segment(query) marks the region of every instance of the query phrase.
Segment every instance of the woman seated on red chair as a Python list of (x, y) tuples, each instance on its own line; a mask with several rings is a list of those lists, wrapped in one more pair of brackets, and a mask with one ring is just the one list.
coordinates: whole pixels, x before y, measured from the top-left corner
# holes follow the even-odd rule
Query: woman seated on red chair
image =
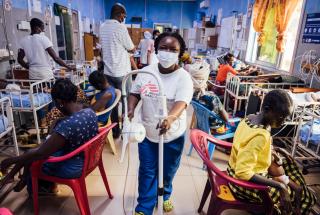
[[(5, 173), (11, 165), (15, 165), (13, 168), (1, 182), (3, 185), (8, 180), (12, 179), (17, 172), (22, 168), (24, 168), (24, 174), (20, 182), (15, 186), (15, 191), (21, 191), (28, 182), (28, 188), (29, 186), (30, 178), (29, 169), (32, 162), (48, 158), (50, 156), (61, 156), (70, 153), (94, 137), (98, 134), (98, 126), (96, 114), (92, 109), (83, 107), (83, 105), (76, 103), (77, 95), (77, 88), (69, 79), (59, 79), (54, 85), (51, 92), (52, 98), (57, 108), (63, 113), (65, 117), (56, 122), (49, 137), (46, 140), (46, 141), (37, 148), (31, 150), (19, 156), (6, 159), (1, 162), (1, 171)], [(84, 159), (83, 154), (79, 154), (66, 161), (58, 163), (44, 163), (42, 169), (45, 174), (62, 178), (76, 178), (81, 176)]]
[[(285, 177), (275, 177), (270, 171), (270, 167), (272, 163), (272, 137), (270, 133), (271, 128), (277, 128), (281, 126), (286, 118), (293, 112), (293, 103), (291, 98), (284, 90), (273, 90), (266, 95), (262, 107), (262, 112), (257, 115), (250, 115), (240, 123), (235, 133), (228, 169), (228, 174), (233, 177), (239, 179), (269, 186), (269, 195), (273, 202), (276, 210), (279, 214), (309, 214), (310, 208), (314, 205), (316, 200), (314, 196), (307, 187), (304, 179), (292, 157), (283, 152), (283, 150), (278, 150), (282, 156), (282, 163), (280, 163), (288, 180), (284, 180)], [(246, 189), (230, 184), (231, 189), (237, 198), (252, 202), (260, 202), (262, 201), (259, 195), (258, 191)]]

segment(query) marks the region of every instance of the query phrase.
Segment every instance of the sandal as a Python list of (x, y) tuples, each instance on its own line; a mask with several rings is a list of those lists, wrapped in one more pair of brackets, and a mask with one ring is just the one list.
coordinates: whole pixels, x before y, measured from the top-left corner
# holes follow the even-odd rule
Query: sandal
[(168, 213), (172, 211), (174, 207), (171, 201), (169, 200), (165, 200), (163, 203), (163, 208), (164, 212)]

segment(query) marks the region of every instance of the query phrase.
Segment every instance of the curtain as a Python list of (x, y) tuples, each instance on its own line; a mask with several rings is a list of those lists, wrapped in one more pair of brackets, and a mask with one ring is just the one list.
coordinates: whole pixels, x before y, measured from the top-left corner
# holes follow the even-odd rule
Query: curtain
[(275, 9), (275, 22), (278, 34), (277, 37), (277, 41), (276, 45), (277, 51), (282, 52), (283, 52), (284, 46), (284, 40), (285, 32), (291, 17), (299, 1), (300, 0), (273, 0), (275, 4), (274, 3)]
[(266, 15), (268, 10), (272, 4), (272, 2), (275, 0), (256, 0), (253, 7), (253, 26), (255, 30), (255, 31), (259, 33), (258, 42), (259, 45), (261, 45), (264, 43), (265, 39), (264, 27), (266, 19)]

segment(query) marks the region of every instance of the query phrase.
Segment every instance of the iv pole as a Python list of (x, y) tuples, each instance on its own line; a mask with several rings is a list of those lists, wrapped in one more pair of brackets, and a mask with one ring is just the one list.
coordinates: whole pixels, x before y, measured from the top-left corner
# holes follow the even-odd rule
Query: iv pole
[[(126, 89), (126, 84), (129, 77), (136, 74), (148, 74), (154, 77), (156, 80), (158, 84), (159, 90), (158, 103), (158, 114), (159, 115), (155, 116), (159, 118), (159, 123), (161, 123), (167, 116), (167, 110), (166, 97), (163, 92), (163, 86), (160, 77), (153, 73), (148, 71), (138, 70), (136, 70), (129, 73), (123, 78), (122, 85), (122, 93), (124, 105), (125, 114), (124, 118), (124, 122), (129, 121), (128, 114), (127, 94)], [(163, 183), (163, 157), (164, 135), (160, 135), (159, 138), (159, 146), (158, 167), (158, 213), (159, 215), (163, 215), (163, 196), (164, 192)], [(123, 140), (122, 151), (122, 155), (124, 155), (124, 152), (128, 143), (128, 140), (124, 138)]]

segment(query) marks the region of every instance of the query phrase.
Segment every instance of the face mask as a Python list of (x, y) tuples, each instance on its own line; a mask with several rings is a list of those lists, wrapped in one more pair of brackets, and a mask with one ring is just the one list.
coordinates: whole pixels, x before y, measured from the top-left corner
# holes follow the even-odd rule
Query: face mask
[(161, 66), (164, 68), (168, 68), (172, 66), (173, 65), (178, 62), (178, 59), (179, 53), (174, 53), (166, 51), (158, 51), (157, 57)]
[(122, 24), (125, 24), (126, 20), (126, 18), (124, 18)]
[(43, 32), (41, 32), (40, 35), (45, 35), (45, 33)]

